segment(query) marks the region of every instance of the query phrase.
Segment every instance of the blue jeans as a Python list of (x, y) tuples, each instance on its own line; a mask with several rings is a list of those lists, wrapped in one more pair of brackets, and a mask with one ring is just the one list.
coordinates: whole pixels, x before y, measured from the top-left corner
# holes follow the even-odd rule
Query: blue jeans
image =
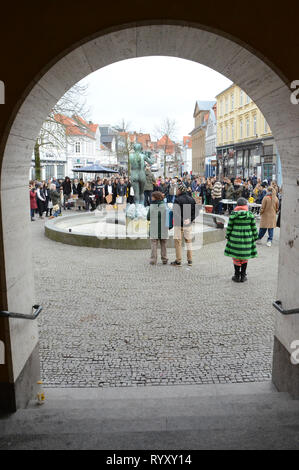
[(267, 231), (268, 229), (268, 241), (272, 242), (273, 238), (274, 230), (274, 228), (260, 228), (259, 230), (259, 234), (258, 239), (262, 239), (265, 234)]

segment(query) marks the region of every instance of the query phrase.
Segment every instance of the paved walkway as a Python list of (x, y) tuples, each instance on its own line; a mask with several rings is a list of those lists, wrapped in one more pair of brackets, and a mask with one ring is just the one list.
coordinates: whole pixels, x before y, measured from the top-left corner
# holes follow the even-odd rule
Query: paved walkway
[[(75, 387), (101, 387), (188, 384), (238, 383), (269, 380), (271, 376), (272, 351), (274, 324), (274, 311), (270, 303), (275, 299), (279, 241), (275, 240), (272, 247), (259, 246), (259, 258), (249, 261), (248, 283), (236, 284), (231, 281), (233, 269), (231, 260), (223, 255), (225, 242), (209, 245), (194, 253), (194, 266), (190, 269), (186, 264), (181, 268), (160, 265), (149, 266), (149, 251), (121, 251), (69, 246), (51, 241), (44, 236), (43, 221), (36, 220), (32, 225), (34, 260), (36, 271), (36, 301), (42, 304), (44, 309), (40, 317), (40, 350), (42, 365), (42, 377), (46, 386)], [(169, 250), (170, 260), (174, 259), (174, 250)]]

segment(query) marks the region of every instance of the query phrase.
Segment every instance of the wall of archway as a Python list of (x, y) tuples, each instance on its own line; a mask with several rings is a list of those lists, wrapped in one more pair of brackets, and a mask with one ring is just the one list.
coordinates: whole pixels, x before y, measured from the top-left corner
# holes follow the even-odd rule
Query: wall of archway
[[(55, 63), (33, 86), (30, 92), (25, 98), (12, 124), (4, 151), (1, 172), (1, 203), (4, 253), (5, 264), (2, 268), (2, 299), (2, 303), (10, 311), (29, 313), (34, 302), (34, 287), (32, 267), (28, 188), (28, 177), (33, 146), (41, 126), (50, 109), (69, 88), (89, 74), (116, 61), (137, 57), (157, 55), (178, 57), (201, 63), (223, 74), (241, 87), (253, 100), (265, 116), (273, 132), (281, 156), (283, 173), (283, 198), (278, 290), (277, 297), (287, 310), (299, 306), (298, 284), (299, 266), (299, 107), (290, 103), (291, 90), (270, 66), (251, 52), (233, 41), (219, 35), (188, 25), (153, 24), (149, 25), (132, 26), (104, 34), (77, 47)], [(6, 337), (8, 362), (6, 371), (0, 369), (0, 375), (8, 380), (15, 395), (16, 407), (26, 402), (38, 373), (38, 336), (36, 322), (16, 320), (6, 321), (3, 325)], [(286, 370), (292, 341), (299, 338), (299, 316), (284, 317), (277, 312), (276, 317), (274, 380), (280, 389), (284, 387), (295, 393), (298, 369), (291, 368), (286, 376), (282, 376), (282, 369)]]

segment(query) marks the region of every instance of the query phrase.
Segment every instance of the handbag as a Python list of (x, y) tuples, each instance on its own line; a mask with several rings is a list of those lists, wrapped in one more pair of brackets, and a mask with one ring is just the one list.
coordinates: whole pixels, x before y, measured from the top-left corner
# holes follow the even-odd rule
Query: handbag
[(109, 204), (110, 204), (113, 198), (112, 194), (108, 194), (105, 198), (106, 202)]
[(122, 204), (123, 200), (123, 197), (121, 196), (117, 196), (116, 201), (117, 204)]

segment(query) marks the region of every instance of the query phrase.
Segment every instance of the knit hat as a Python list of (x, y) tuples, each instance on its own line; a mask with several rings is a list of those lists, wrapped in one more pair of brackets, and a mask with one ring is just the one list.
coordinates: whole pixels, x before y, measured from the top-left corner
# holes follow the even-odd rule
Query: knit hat
[(184, 184), (180, 184), (178, 187), (178, 191), (179, 190), (183, 193), (187, 191), (187, 189), (185, 185)]
[(238, 198), (237, 202), (237, 206), (243, 206), (248, 205), (248, 201), (243, 197), (239, 197), (241, 198)]

